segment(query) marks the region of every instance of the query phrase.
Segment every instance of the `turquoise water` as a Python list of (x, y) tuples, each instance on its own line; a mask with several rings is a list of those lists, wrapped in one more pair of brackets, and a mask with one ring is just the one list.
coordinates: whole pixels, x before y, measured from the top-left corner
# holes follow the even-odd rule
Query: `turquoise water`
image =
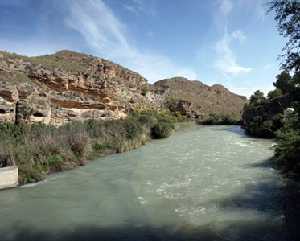
[(279, 175), (268, 163), (273, 154), (272, 148), (273, 142), (246, 137), (238, 127), (226, 126), (210, 127), (192, 126), (178, 131), (171, 138), (152, 142), (136, 150), (122, 154), (109, 156), (92, 162), (86, 166), (75, 170), (51, 176), (44, 182), (15, 189), (0, 192), (0, 240), (137, 240), (265, 240), (283, 240), (284, 216), (282, 209), (282, 181)]

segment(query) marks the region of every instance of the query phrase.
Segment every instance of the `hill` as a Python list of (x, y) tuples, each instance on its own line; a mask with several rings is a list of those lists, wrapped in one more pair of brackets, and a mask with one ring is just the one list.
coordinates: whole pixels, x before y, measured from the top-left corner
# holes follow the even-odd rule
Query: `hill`
[(207, 119), (212, 114), (227, 116), (233, 119), (240, 120), (243, 107), (248, 100), (244, 97), (240, 96), (231, 92), (223, 86), (218, 84), (211, 86), (206, 85), (199, 81), (191, 80), (181, 77), (175, 77), (170, 79), (160, 80), (153, 85), (153, 89), (155, 93), (162, 95), (165, 103), (172, 110), (176, 110), (192, 118), (203, 120)]

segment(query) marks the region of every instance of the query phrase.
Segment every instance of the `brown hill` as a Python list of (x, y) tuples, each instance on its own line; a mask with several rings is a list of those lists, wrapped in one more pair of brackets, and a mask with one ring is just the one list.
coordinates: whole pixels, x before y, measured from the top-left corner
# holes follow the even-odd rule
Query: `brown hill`
[(231, 92), (223, 86), (218, 84), (211, 86), (206, 85), (199, 81), (191, 80), (181, 77), (175, 77), (170, 79), (160, 80), (153, 85), (153, 90), (164, 97), (165, 103), (171, 109), (176, 110), (191, 117), (203, 120), (207, 118), (209, 114), (216, 114), (230, 117), (237, 120), (240, 120), (243, 107), (248, 100), (244, 97), (240, 96)]

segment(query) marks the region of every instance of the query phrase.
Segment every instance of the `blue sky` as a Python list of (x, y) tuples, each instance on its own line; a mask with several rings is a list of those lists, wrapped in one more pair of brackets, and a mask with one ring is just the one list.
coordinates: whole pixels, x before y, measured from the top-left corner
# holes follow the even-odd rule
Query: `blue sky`
[(257, 89), (265, 91), (272, 89), (272, 83), (279, 70), (279, 63), (278, 57), (284, 44), (283, 39), (278, 35), (272, 15), (266, 15), (265, 0), (0, 0), (0, 49), (28, 55), (36, 55), (52, 53), (62, 49), (69, 49), (88, 53), (114, 61), (142, 74), (151, 82), (161, 79), (176, 76), (184, 76), (190, 79), (196, 79), (208, 84), (221, 83), (231, 90), (243, 95), (248, 96)]

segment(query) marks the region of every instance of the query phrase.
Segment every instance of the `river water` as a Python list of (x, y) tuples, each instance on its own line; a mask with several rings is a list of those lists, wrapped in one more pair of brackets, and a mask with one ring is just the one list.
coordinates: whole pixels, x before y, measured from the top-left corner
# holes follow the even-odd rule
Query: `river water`
[(238, 127), (228, 126), (190, 126), (181, 129), (168, 139), (154, 141), (136, 150), (126, 153), (108, 156), (92, 162), (85, 167), (51, 176), (44, 182), (15, 189), (0, 192), (0, 240), (37, 240), (73, 240), (126, 240), (130, 241), (159, 240), (231, 240), (251, 241), (264, 240), (285, 240), (285, 222), (282, 199), (283, 182), (278, 174), (268, 163), (273, 154), (271, 147), (274, 142), (246, 137)]

